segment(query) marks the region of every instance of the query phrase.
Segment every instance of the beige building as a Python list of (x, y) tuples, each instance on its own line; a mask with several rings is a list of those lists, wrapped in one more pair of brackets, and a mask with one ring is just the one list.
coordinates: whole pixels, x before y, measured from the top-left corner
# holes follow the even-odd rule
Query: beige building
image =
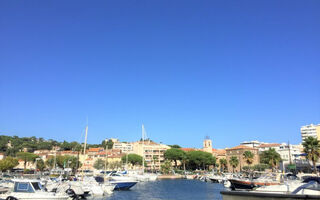
[(253, 163), (250, 165), (253, 166), (260, 163), (259, 162), (259, 158), (258, 149), (256, 148), (251, 147), (243, 145), (241, 145), (231, 148), (227, 148), (226, 151), (226, 157), (228, 164), (228, 168), (229, 172), (232, 172), (233, 169), (229, 162), (230, 158), (233, 156), (237, 157), (238, 161), (239, 159), (239, 164), (235, 169), (235, 171), (239, 172), (244, 166), (247, 166), (247, 164), (243, 156), (243, 154), (245, 151), (249, 151), (253, 153), (254, 157), (253, 159)]
[(132, 143), (122, 142), (116, 141), (118, 142), (114, 142), (113, 145), (113, 149), (118, 149), (122, 151), (124, 153), (132, 153), (133, 151), (133, 145)]
[[(120, 164), (121, 163), (121, 159), (124, 155), (120, 150), (108, 149), (106, 152), (103, 148), (101, 151), (101, 148), (91, 148), (88, 150), (88, 154), (84, 156), (82, 153), (79, 158), (79, 159), (82, 164), (82, 167), (79, 169), (86, 170), (94, 170), (94, 163), (99, 159), (100, 159), (106, 162), (107, 168), (107, 170), (111, 169), (112, 170), (116, 168), (113, 168), (115, 162), (116, 163)], [(117, 166), (120, 167), (121, 167), (121, 165)]]
[(310, 137), (310, 136), (315, 138), (319, 140), (320, 140), (320, 124), (315, 125), (313, 124), (309, 124), (311, 125), (307, 125), (303, 126), (300, 128), (302, 140), (303, 141), (306, 139), (304, 138)]
[(147, 165), (146, 169), (151, 170), (155, 169), (158, 170), (160, 169), (161, 165), (164, 161), (164, 152), (168, 149), (170, 149), (170, 147), (166, 145), (162, 144), (159, 144), (149, 140), (145, 141), (139, 141), (132, 143), (133, 145), (133, 153), (143, 156), (144, 154), (145, 161)]

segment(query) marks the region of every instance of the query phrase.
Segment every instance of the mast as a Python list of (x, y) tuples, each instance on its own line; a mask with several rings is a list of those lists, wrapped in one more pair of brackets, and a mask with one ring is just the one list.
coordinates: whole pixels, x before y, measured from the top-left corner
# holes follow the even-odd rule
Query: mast
[[(85, 165), (86, 156), (86, 152), (87, 138), (88, 129), (88, 125), (87, 124), (85, 131), (85, 140), (83, 154), (84, 159), (84, 163)], [(82, 168), (82, 181), (84, 178), (84, 171)]]
[(105, 178), (106, 178), (106, 174), (107, 164), (107, 143), (105, 149), (106, 149), (105, 152), (105, 160), (104, 173)]
[(289, 162), (291, 166), (292, 163), (291, 154), (290, 145), (289, 141), (288, 142), (289, 157)]
[(144, 139), (145, 141), (144, 134), (144, 126), (142, 123), (142, 170), (144, 174), (144, 160), (145, 162), (144, 153)]
[(86, 150), (87, 140), (88, 126), (87, 124), (85, 131), (85, 138), (84, 149), (83, 154), (86, 155)]

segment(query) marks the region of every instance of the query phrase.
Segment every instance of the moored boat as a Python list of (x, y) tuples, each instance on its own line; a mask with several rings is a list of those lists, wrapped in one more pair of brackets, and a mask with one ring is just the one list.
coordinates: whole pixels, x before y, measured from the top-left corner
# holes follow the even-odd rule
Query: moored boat
[(40, 180), (19, 179), (15, 179), (14, 182), (14, 186), (13, 191), (0, 195), (0, 198), (3, 198), (9, 200), (32, 200), (30, 199), (39, 200), (65, 200), (69, 199), (69, 196), (65, 194), (54, 193), (45, 191), (42, 187), (39, 181)]

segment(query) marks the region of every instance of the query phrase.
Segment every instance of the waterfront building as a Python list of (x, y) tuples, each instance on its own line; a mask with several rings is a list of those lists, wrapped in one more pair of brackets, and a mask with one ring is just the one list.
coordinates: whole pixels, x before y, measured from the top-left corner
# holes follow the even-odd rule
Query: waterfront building
[(261, 152), (266, 151), (272, 148), (273, 148), (278, 152), (280, 148), (281, 144), (275, 143), (264, 143), (266, 144), (261, 144), (261, 145), (257, 147), (260, 153)]
[(320, 124), (315, 125), (313, 124), (309, 124), (311, 125), (307, 125), (303, 126), (300, 128), (302, 140), (303, 141), (306, 139), (304, 138), (310, 137), (310, 136), (315, 138), (319, 140), (320, 140)]
[(109, 169), (114, 170), (113, 166), (115, 166), (115, 163), (120, 166), (122, 156), (125, 154), (121, 153), (121, 150), (113, 149), (109, 149), (101, 151), (101, 148), (92, 148), (90, 152), (90, 155), (89, 153), (86, 155), (81, 154), (79, 159), (82, 164), (81, 170), (95, 170), (94, 165), (95, 162), (99, 159), (100, 159), (106, 162), (108, 170)]
[(113, 145), (113, 149), (118, 149), (122, 151), (124, 153), (133, 153), (133, 144), (131, 143), (126, 142), (122, 142), (116, 141), (118, 142), (114, 142)]
[(253, 159), (253, 163), (250, 165), (253, 166), (260, 163), (259, 162), (259, 158), (258, 149), (244, 145), (240, 145), (232, 148), (226, 148), (226, 157), (228, 164), (228, 168), (229, 172), (232, 172), (233, 169), (229, 162), (230, 158), (233, 156), (237, 157), (238, 161), (239, 159), (239, 164), (235, 169), (235, 171), (239, 172), (244, 166), (247, 166), (247, 164), (244, 158), (243, 159), (243, 154), (245, 151), (249, 151), (253, 153), (254, 157)]
[(240, 143), (240, 145), (244, 145), (250, 147), (255, 148), (263, 144), (267, 144), (267, 143), (256, 141), (258, 140), (255, 140), (251, 141), (245, 141)]
[(293, 145), (289, 144), (289, 145), (285, 143), (282, 143), (277, 151), (280, 155), (284, 165), (297, 162), (296, 161), (296, 160), (300, 160), (299, 154), (300, 155), (302, 154), (301, 150), (301, 146), (299, 145)]
[(140, 155), (145, 157), (145, 161), (147, 166), (146, 169), (151, 170), (160, 170), (161, 165), (164, 161), (164, 154), (166, 150), (172, 148), (168, 146), (160, 143), (160, 144), (154, 142), (150, 140), (146, 140), (144, 141), (139, 141), (132, 143), (133, 145), (133, 153)]
[(219, 160), (222, 159), (226, 159), (226, 150), (224, 149), (213, 149), (213, 152), (212, 153), (215, 158), (216, 156), (216, 161), (219, 165)]

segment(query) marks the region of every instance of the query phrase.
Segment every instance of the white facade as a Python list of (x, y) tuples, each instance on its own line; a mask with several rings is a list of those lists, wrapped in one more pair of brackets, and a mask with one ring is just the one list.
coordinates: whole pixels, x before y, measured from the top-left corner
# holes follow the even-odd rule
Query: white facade
[(132, 143), (116, 142), (113, 144), (113, 149), (119, 149), (124, 153), (132, 153), (133, 151), (133, 145)]
[(266, 143), (257, 141), (243, 141), (245, 142), (241, 142), (240, 145), (243, 145), (254, 148), (259, 146), (263, 144), (267, 144)]
[(320, 124), (317, 125), (312, 124), (308, 125), (302, 126), (300, 130), (301, 132), (302, 141), (304, 141), (305, 138), (310, 137), (310, 136), (318, 139), (319, 141), (320, 137)]
[(299, 145), (289, 145), (285, 143), (283, 143), (279, 146), (280, 147), (276, 149), (279, 154), (280, 154), (281, 158), (282, 159), (284, 163), (290, 163), (290, 160), (293, 164), (297, 158), (300, 159), (300, 158), (296, 156), (302, 154), (301, 150), (301, 146)]

